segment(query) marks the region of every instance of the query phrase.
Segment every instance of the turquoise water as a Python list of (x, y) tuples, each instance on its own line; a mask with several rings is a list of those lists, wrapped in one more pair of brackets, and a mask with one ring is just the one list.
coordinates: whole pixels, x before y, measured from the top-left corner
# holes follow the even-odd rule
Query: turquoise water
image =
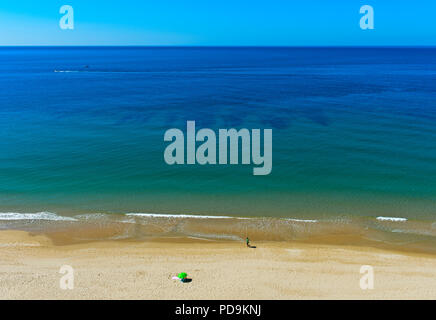
[[(346, 217), (400, 217), (432, 223), (436, 220), (436, 48), (0, 48), (0, 213), (34, 213), (46, 211), (68, 216), (84, 213), (155, 213), (297, 218), (304, 219), (340, 219)], [(195, 120), (198, 128), (273, 128), (273, 170), (269, 176), (252, 176), (252, 165), (224, 166), (169, 166), (164, 161), (164, 132), (170, 128), (186, 129), (186, 120)]]

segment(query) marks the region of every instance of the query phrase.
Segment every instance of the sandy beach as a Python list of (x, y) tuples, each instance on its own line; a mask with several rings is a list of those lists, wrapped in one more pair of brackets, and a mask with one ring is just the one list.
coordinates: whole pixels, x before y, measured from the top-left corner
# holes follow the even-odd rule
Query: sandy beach
[[(372, 248), (278, 242), (252, 243), (258, 247), (252, 249), (246, 248), (243, 243), (207, 241), (200, 239), (162, 239), (144, 242), (124, 241), (97, 242), (66, 245), (54, 245), (51, 239), (42, 235), (34, 235), (20, 231), (0, 231), (0, 299), (181, 299), (273, 299), (436, 299), (436, 256), (430, 255), (396, 252)], [(362, 265), (371, 265), (374, 269), (374, 290), (364, 290), (360, 289), (360, 269)], [(74, 290), (62, 290), (59, 283), (62, 276), (59, 271), (64, 264), (74, 268)], [(193, 282), (185, 283), (170, 279), (179, 272), (187, 272)]]

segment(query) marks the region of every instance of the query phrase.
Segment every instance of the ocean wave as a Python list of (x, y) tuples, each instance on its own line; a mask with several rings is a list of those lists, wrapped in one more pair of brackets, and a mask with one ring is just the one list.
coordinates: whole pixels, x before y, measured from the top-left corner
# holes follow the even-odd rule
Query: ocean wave
[(107, 218), (111, 215), (104, 213), (89, 213), (87, 214), (83, 214), (75, 215), (74, 218), (80, 220), (93, 220), (105, 218)]
[[(69, 221), (96, 220), (104, 218), (110, 218), (112, 214), (101, 213), (79, 214), (72, 217), (61, 216), (51, 212), (24, 213), (12, 212), (7, 212), (1, 213), (0, 211), (0, 220), (41, 220), (64, 221)], [(174, 214), (152, 213), (127, 213), (122, 215), (132, 218), (134, 217), (149, 218), (185, 219), (223, 219), (246, 220), (253, 220), (262, 219), (268, 217), (243, 217), (231, 216), (184, 214)], [(314, 219), (281, 218), (275, 218), (278, 220), (295, 222), (300, 223), (317, 223), (321, 221)], [(404, 222), (409, 220), (407, 218), (397, 217), (388, 217), (380, 216), (375, 219), (379, 221)], [(133, 222), (135, 221), (130, 219), (124, 222)], [(431, 226), (436, 228), (436, 224)], [(268, 218), (274, 218), (273, 216)]]
[(396, 217), (386, 217), (380, 216), (376, 218), (377, 220), (382, 221), (386, 221), (403, 222), (408, 220), (406, 218)]
[(208, 233), (210, 234), (198, 233), (194, 233), (187, 235), (192, 238), (203, 238), (208, 239), (227, 240), (240, 241), (243, 239), (240, 237), (235, 235), (227, 234), (216, 234)]
[(287, 218), (284, 220), (296, 222), (309, 223), (315, 223), (319, 221), (317, 220), (312, 220), (308, 219), (310, 220), (299, 219)]
[(41, 220), (62, 221), (77, 221), (76, 219), (69, 217), (60, 216), (50, 212), (27, 213), (6, 212), (4, 213), (0, 213), (0, 220), (12, 221), (21, 220)]
[(410, 230), (398, 229), (393, 229), (391, 232), (395, 233), (399, 233), (415, 235), (428, 236), (432, 237), (436, 236), (436, 233), (431, 231), (425, 230)]
[(252, 219), (250, 218), (237, 217), (227, 216), (223, 216), (203, 215), (199, 215), (177, 214), (170, 214), (148, 213), (127, 213), (126, 216), (148, 217), (153, 218), (182, 218), (203, 219)]

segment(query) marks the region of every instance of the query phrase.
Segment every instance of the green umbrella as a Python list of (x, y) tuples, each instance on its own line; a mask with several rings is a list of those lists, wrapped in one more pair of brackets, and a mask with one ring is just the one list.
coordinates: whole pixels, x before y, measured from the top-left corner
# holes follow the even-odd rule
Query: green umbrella
[(178, 276), (179, 279), (185, 279), (187, 277), (187, 273), (183, 272), (181, 273), (179, 273)]

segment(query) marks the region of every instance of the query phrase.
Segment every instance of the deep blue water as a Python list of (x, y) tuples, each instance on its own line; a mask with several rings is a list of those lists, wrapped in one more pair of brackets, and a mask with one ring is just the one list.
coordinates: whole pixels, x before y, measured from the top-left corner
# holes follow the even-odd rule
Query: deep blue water
[[(436, 215), (436, 48), (107, 48), (0, 48), (0, 212), (148, 212), (300, 217), (387, 216), (432, 220)], [(187, 120), (195, 120), (198, 128), (273, 128), (273, 170), (269, 176), (252, 176), (252, 166), (168, 166), (163, 159), (165, 129), (174, 128), (185, 129)]]

